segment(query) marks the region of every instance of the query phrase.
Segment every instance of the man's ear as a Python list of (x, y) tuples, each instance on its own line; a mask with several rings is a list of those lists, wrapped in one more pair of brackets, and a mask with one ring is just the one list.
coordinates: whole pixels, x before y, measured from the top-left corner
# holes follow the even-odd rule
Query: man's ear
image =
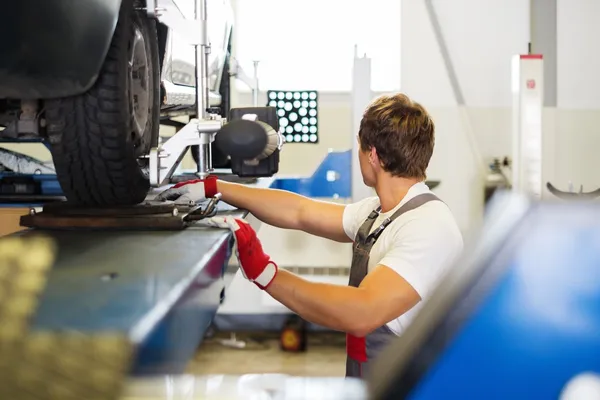
[(373, 166), (378, 165), (379, 165), (379, 159), (375, 147), (371, 147), (370, 151), (369, 152), (369, 161)]

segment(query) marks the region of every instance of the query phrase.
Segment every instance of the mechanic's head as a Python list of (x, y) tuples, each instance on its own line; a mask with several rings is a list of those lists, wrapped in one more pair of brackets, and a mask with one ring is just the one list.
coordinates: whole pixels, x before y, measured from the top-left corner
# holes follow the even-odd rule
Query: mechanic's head
[(426, 172), (434, 147), (434, 134), (435, 128), (432, 119), (424, 108), (404, 94), (382, 96), (374, 100), (365, 111), (362, 118), (358, 135), (359, 147), (359, 159), (364, 183), (372, 188), (376, 183), (380, 175), (385, 175), (413, 179), (420, 181), (426, 179)]

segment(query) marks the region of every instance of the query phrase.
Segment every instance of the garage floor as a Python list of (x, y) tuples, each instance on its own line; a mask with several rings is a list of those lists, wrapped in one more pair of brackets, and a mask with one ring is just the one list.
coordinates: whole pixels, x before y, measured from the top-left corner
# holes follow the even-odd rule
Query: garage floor
[(205, 339), (194, 359), (190, 364), (187, 372), (191, 374), (229, 374), (238, 375), (252, 373), (279, 373), (298, 376), (345, 376), (345, 338), (343, 334), (337, 333), (315, 333), (308, 334), (307, 352), (298, 353), (284, 352), (279, 348), (278, 335), (273, 333), (242, 333), (236, 334), (236, 339), (246, 341), (246, 348), (240, 349), (224, 346), (221, 342), (225, 339), (230, 339), (230, 333), (220, 333), (211, 338)]

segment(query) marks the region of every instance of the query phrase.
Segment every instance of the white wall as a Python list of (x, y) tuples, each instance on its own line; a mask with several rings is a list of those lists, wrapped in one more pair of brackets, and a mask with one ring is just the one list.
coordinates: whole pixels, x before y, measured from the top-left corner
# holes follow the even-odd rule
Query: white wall
[(558, 58), (557, 62), (558, 84), (558, 107), (562, 109), (581, 110), (600, 109), (600, 49), (600, 45), (598, 41), (600, 37), (600, 25), (598, 21), (600, 14), (600, 2), (596, 0), (557, 0), (557, 22), (558, 28), (557, 46)]
[(600, 158), (598, 154), (600, 147), (600, 61), (600, 26), (597, 21), (600, 14), (600, 2), (596, 0), (557, 0), (558, 13), (557, 18), (558, 31), (557, 42), (557, 80), (558, 108), (554, 117), (556, 122), (556, 150), (554, 170), (555, 177), (553, 181), (561, 188), (566, 189), (570, 181), (578, 189), (580, 184), (584, 184), (584, 190), (589, 191), (600, 187)]
[[(424, 0), (404, 0), (402, 4), (402, 90), (424, 104), (434, 115), (437, 127), (437, 145), (429, 173), (443, 180), (438, 191), (453, 209), (464, 232), (477, 225), (482, 210), (478, 195), (482, 190), (477, 171), (477, 157), (470, 144), (469, 137), (470, 131), (482, 159), (487, 162), (491, 157), (511, 154), (511, 122), (510, 63), (511, 55), (526, 52), (529, 40), (530, 18), (528, 0), (434, 0), (433, 4), (465, 99), (468, 118), (464, 118), (452, 95), (450, 83), (427, 13)], [(544, 167), (551, 182), (566, 190), (570, 181), (578, 188), (581, 183), (587, 192), (600, 186), (600, 158), (596, 153), (600, 146), (600, 50), (598, 43), (600, 28), (596, 21), (600, 13), (600, 3), (596, 0), (557, 0), (557, 79), (558, 107), (545, 108), (543, 119), (544, 139), (551, 143), (545, 156)]]

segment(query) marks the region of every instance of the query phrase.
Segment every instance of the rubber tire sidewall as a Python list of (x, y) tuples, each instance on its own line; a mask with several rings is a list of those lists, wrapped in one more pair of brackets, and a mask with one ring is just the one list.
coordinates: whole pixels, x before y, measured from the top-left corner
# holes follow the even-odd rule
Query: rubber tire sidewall
[[(158, 143), (160, 108), (160, 79), (158, 43), (155, 21), (147, 19), (142, 12), (133, 10), (133, 0), (123, 0), (118, 21), (108, 53), (94, 86), (87, 92), (76, 97), (46, 101), (46, 116), (48, 136), (59, 181), (65, 195), (70, 202), (82, 205), (98, 206), (131, 205), (143, 202), (150, 188), (148, 170), (140, 165), (138, 156), (147, 154)], [(134, 23), (140, 26), (146, 47), (146, 53), (149, 59), (149, 79), (148, 86), (150, 91), (149, 114), (143, 142), (136, 154), (131, 135), (131, 112), (129, 103), (128, 76), (129, 48), (134, 36)]]

